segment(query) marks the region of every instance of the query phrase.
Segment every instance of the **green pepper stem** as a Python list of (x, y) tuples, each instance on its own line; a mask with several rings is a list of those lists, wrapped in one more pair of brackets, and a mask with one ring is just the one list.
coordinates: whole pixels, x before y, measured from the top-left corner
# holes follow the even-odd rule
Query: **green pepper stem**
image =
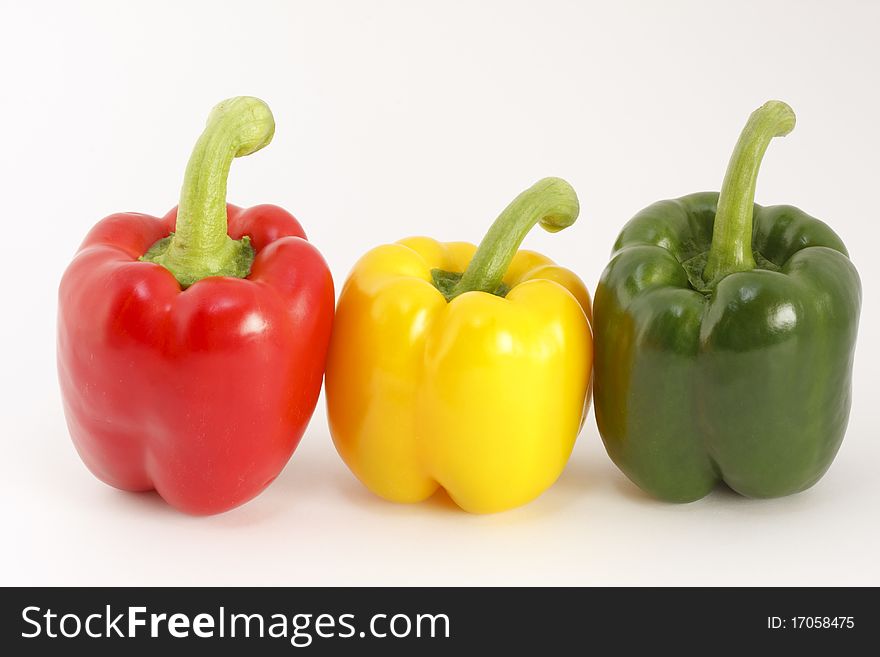
[(480, 291), (493, 293), (501, 286), (502, 279), (526, 234), (538, 223), (548, 232), (557, 232), (573, 224), (579, 215), (579, 202), (574, 190), (565, 180), (550, 177), (542, 179), (516, 197), (504, 210), (490, 227), (460, 280), (452, 290), (449, 299), (470, 291)]
[(775, 137), (785, 136), (793, 130), (796, 121), (794, 113), (790, 106), (781, 101), (769, 101), (752, 113), (740, 135), (728, 165), (718, 201), (711, 245), (703, 275), (705, 282), (712, 284), (731, 273), (750, 270), (756, 267), (752, 247), (752, 224), (756, 182), (761, 162), (771, 140)]
[(266, 146), (274, 135), (274, 119), (268, 106), (257, 98), (242, 96), (225, 100), (214, 107), (208, 118), (206, 128), (196, 143), (187, 166), (180, 197), (175, 233), (153, 245), (142, 260), (158, 263), (170, 270), (184, 288), (208, 276), (234, 276), (243, 278), (249, 274), (254, 255), (248, 237), (234, 241), (227, 233), (227, 217), (226, 202), (227, 180), (233, 159), (253, 153)]

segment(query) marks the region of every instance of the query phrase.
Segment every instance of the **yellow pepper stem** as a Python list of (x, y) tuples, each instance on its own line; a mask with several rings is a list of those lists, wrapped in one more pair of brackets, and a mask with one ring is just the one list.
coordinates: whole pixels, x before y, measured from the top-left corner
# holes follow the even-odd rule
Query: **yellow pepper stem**
[[(565, 180), (550, 177), (542, 179), (520, 194), (509, 204), (494, 222), (480, 244), (468, 267), (461, 277), (445, 294), (448, 301), (468, 291), (480, 291), (496, 294), (505, 289), (502, 283), (503, 277), (526, 234), (537, 224), (549, 232), (557, 232), (573, 224), (579, 215), (579, 202), (574, 190)], [(435, 282), (439, 278), (435, 272)]]

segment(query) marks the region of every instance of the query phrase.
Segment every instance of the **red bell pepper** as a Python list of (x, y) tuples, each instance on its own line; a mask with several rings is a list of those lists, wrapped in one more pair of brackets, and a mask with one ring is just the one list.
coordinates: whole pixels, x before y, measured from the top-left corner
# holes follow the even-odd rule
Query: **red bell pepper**
[(321, 384), (334, 309), (333, 281), (324, 259), (308, 241), (297, 219), (279, 207), (265, 204), (243, 209), (225, 203), (226, 181), (233, 158), (253, 153), (268, 144), (275, 131), (270, 109), (256, 98), (240, 97), (221, 102), (212, 112), (187, 167), (179, 206), (160, 219), (136, 213), (111, 214), (91, 230), (62, 278), (59, 293), (58, 332), (58, 369), (67, 423), (79, 455), (96, 476), (112, 486), (131, 491), (155, 490), (172, 506), (195, 515), (222, 512), (252, 499), (279, 474), (297, 445), (315, 407)]

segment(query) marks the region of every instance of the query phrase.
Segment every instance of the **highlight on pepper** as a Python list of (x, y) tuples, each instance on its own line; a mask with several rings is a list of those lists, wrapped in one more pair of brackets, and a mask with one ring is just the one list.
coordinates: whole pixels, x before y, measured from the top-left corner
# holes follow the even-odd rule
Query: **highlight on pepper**
[(742, 495), (758, 498), (777, 497), (802, 491), (817, 482), (830, 466), (844, 437), (851, 403), (852, 368), (861, 302), (860, 278), (842, 241), (827, 224), (790, 205), (760, 206), (754, 202), (758, 169), (770, 141), (794, 129), (795, 113), (782, 101), (770, 101), (752, 113), (734, 149), (720, 192), (704, 192), (656, 203), (638, 213), (621, 231), (595, 294), (596, 363), (594, 400), (598, 427), (609, 456), (634, 483), (657, 498), (684, 503), (701, 498), (722, 482)]
[(477, 513), (501, 511), (527, 503), (549, 488), (563, 471), (586, 414), (592, 362), (589, 292), (575, 274), (537, 253), (517, 249), (535, 223), (554, 233), (575, 222), (580, 207), (574, 190), (564, 180), (547, 177), (519, 195), (498, 217), (478, 248), (465, 242), (442, 243), (427, 237), (413, 237), (372, 249), (355, 264), (339, 297), (326, 374), (326, 396), (331, 433), (338, 452), (357, 477), (375, 494), (394, 502), (418, 502), (432, 496), (441, 486), (462, 509)]
[(318, 400), (333, 315), (334, 291), (329, 269), (294, 217), (278, 206), (260, 205), (245, 209), (226, 203), (227, 179), (233, 159), (259, 151), (271, 141), (276, 124), (266, 103), (251, 97), (234, 97), (215, 106), (186, 168), (179, 206), (160, 219), (137, 213), (118, 213), (105, 218), (91, 230), (61, 280), (58, 299), (57, 362), (65, 415), (74, 445), (88, 468), (102, 481), (129, 492), (155, 490), (171, 505), (190, 514), (218, 513), (239, 505), (261, 492), (281, 471), (298, 443)]

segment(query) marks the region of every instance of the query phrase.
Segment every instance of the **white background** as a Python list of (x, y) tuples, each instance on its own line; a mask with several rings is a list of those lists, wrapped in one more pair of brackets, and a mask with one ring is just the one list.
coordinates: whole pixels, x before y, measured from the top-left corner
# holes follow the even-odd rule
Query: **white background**
[[(878, 90), (880, 4), (864, 2), (438, 2), (267, 2), (3, 3), (0, 12), (0, 114), (4, 139), (0, 159), (3, 221), (0, 501), (0, 584), (880, 584), (880, 456), (876, 338), (878, 334), (880, 97)], [(210, 108), (225, 96), (261, 96), (274, 110), (278, 133), (269, 148), (233, 163), (229, 199), (242, 206), (271, 201), (292, 210), (330, 263), (338, 290), (355, 258), (372, 246), (413, 234), (475, 241), (512, 197), (540, 177), (556, 174), (570, 181), (581, 196), (582, 214), (575, 227), (554, 236), (536, 230), (525, 243), (577, 271), (593, 291), (616, 234), (628, 217), (655, 200), (719, 187), (730, 151), (749, 112), (771, 97), (788, 101), (799, 115), (796, 131), (771, 145), (759, 179), (758, 202), (795, 204), (830, 223), (848, 244), (865, 291), (849, 433), (829, 474), (810, 491), (785, 499), (753, 502), (723, 491), (683, 507), (652, 501), (626, 480), (606, 456), (591, 415), (562, 479), (538, 501), (518, 510), (486, 517), (466, 515), (441, 496), (419, 505), (399, 506), (375, 498), (352, 477), (332, 448), (322, 399), (301, 445), (279, 479), (255, 501), (221, 516), (194, 519), (171, 510), (154, 494), (121, 493), (97, 481), (81, 464), (66, 432), (55, 375), (54, 324), (58, 279), (83, 235), (104, 215), (125, 209), (161, 215), (176, 203), (185, 163)]]

